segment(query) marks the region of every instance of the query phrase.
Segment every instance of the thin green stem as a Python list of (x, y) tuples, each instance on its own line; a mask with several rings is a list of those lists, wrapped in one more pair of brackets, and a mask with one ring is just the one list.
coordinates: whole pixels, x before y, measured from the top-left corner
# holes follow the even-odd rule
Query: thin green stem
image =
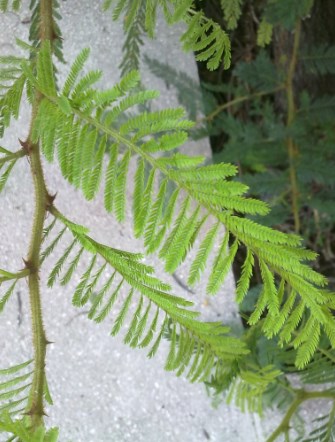
[[(287, 126), (290, 127), (294, 120), (296, 112), (296, 108), (294, 96), (294, 88), (293, 83), (297, 62), (301, 31), (301, 22), (299, 19), (295, 28), (293, 47), (291, 59), (289, 64), (286, 85), (287, 107)], [(297, 180), (295, 160), (298, 154), (298, 149), (291, 136), (287, 140), (287, 146), (289, 162), (289, 172), (291, 188), (292, 206), (292, 211), (294, 219), (294, 224), (295, 232), (300, 232), (299, 203), (299, 190)]]
[[(24, 269), (16, 273), (6, 272), (8, 274), (4, 274), (6, 275), (0, 277), (0, 284), (2, 284), (4, 282), (12, 280), (16, 280), (28, 277), (30, 272), (29, 269)], [(3, 269), (0, 269), (0, 274), (2, 273), (1, 270)]]
[(217, 107), (216, 109), (205, 117), (199, 120), (198, 123), (200, 122), (209, 121), (213, 120), (215, 117), (223, 111), (237, 104), (254, 99), (255, 98), (273, 94), (282, 90), (285, 89), (285, 85), (281, 85), (277, 87), (268, 91), (264, 91), (258, 92), (251, 94), (238, 97)]
[(310, 392), (302, 389), (300, 390), (295, 390), (296, 397), (291, 404), (281, 422), (274, 432), (270, 435), (266, 442), (274, 442), (282, 433), (287, 434), (290, 429), (290, 422), (292, 417), (296, 412), (302, 403), (308, 400), (319, 399), (331, 399), (335, 402), (335, 392), (331, 390), (322, 391), (318, 391)]
[[(33, 143), (31, 134), (34, 123), (42, 97), (41, 93), (36, 90), (32, 111), (30, 130), (27, 140), (23, 144), (24, 148), (28, 153), (30, 160), (30, 167), (33, 180), (35, 203), (34, 218), (27, 260), (25, 262), (29, 273), (28, 282), (31, 313), (32, 329), (34, 353), (34, 374), (32, 384), (29, 395), (26, 413), (30, 418), (30, 426), (34, 430), (43, 424), (44, 406), (45, 362), (47, 341), (43, 323), (41, 297), (39, 283), (40, 255), (43, 233), (43, 226), (48, 206), (50, 203), (50, 197), (47, 191), (40, 156), (40, 148), (38, 143)], [(52, 9), (52, 0), (40, 0), (40, 35), (41, 41), (48, 39), (52, 39), (53, 28)]]
[(20, 149), (20, 150), (4, 156), (5, 157), (0, 158), (0, 168), (7, 162), (9, 162), (17, 159), (26, 155), (27, 153), (24, 149)]

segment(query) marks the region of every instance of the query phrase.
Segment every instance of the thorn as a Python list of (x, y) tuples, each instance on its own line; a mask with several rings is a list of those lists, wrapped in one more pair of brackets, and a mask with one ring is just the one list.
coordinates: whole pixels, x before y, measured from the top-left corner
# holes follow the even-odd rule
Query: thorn
[(46, 339), (45, 342), (46, 345), (54, 344), (54, 342), (52, 341), (50, 341)]
[(22, 147), (27, 153), (28, 154), (30, 153), (31, 149), (31, 147), (29, 141), (25, 140), (27, 141), (23, 141), (20, 139), (18, 139), (19, 142)]
[(57, 195), (57, 191), (54, 195), (48, 194), (47, 193), (46, 200), (46, 210), (49, 210), (53, 205), (53, 203)]
[(30, 265), (28, 260), (27, 262), (23, 257), (22, 259), (24, 263), (24, 268), (29, 269), (30, 269)]

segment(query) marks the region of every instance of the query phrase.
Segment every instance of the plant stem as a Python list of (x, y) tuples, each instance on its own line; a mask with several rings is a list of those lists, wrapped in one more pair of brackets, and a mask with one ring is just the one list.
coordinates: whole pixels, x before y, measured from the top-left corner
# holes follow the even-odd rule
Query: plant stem
[[(297, 58), (300, 40), (301, 30), (301, 22), (299, 19), (295, 27), (293, 47), (291, 59), (289, 64), (286, 85), (287, 107), (287, 127), (290, 127), (295, 117), (296, 111), (294, 96), (294, 91), (293, 84), (295, 71), (297, 63)], [(291, 188), (292, 204), (292, 209), (294, 220), (294, 224), (295, 232), (300, 232), (299, 203), (299, 192), (296, 173), (295, 160), (298, 154), (298, 149), (291, 136), (287, 140), (287, 145), (289, 161), (289, 172)]]
[(282, 433), (287, 434), (290, 428), (290, 421), (292, 417), (299, 407), (304, 401), (315, 399), (331, 399), (335, 402), (335, 393), (332, 391), (318, 391), (310, 392), (303, 390), (295, 390), (296, 397), (290, 406), (281, 422), (274, 432), (270, 436), (265, 442), (274, 442)]
[(4, 165), (7, 162), (15, 160), (26, 155), (26, 153), (24, 149), (20, 149), (20, 150), (9, 154), (0, 159), (0, 167)]
[(199, 122), (210, 121), (223, 111), (239, 103), (251, 100), (255, 98), (273, 94), (273, 93), (278, 92), (286, 88), (282, 85), (267, 91), (262, 91), (251, 94), (238, 97), (217, 107), (216, 109), (205, 117), (198, 121)]
[[(30, 418), (30, 425), (33, 431), (43, 424), (44, 406), (45, 362), (47, 341), (43, 323), (41, 297), (39, 283), (40, 257), (44, 222), (48, 206), (50, 205), (50, 197), (46, 188), (40, 156), (40, 148), (38, 143), (33, 143), (31, 134), (34, 123), (42, 97), (40, 93), (36, 92), (33, 104), (29, 136), (23, 144), (23, 146), (28, 153), (30, 160), (30, 167), (33, 180), (35, 203), (34, 218), (28, 255), (26, 262), (26, 266), (30, 271), (28, 279), (31, 315), (34, 353), (34, 372), (32, 384), (29, 395), (26, 413)], [(52, 38), (52, 0), (40, 0), (40, 37), (41, 41)]]

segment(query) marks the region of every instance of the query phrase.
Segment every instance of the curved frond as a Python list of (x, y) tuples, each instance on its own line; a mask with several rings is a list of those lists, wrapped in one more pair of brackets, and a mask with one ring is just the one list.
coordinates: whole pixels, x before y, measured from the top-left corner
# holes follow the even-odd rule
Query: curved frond
[[(82, 104), (78, 95), (75, 104), (70, 97), (54, 96), (54, 88), (47, 83), (54, 81), (51, 71), (48, 79), (44, 78), (41, 85), (35, 79), (35, 85), (44, 95), (36, 122), (32, 132), (43, 141), (53, 133), (53, 148), (46, 151), (56, 150), (63, 175), (89, 199), (94, 197), (103, 178), (105, 183), (105, 206), (108, 211), (113, 211), (119, 221), (123, 220), (127, 201), (125, 188), (133, 190), (134, 227), (136, 236), (143, 236), (148, 251), (158, 250), (167, 271), (172, 272), (186, 259), (188, 252), (200, 238), (203, 242), (191, 267), (190, 280), (192, 284), (199, 278), (216, 246), (215, 236), (227, 232), (211, 265), (207, 292), (213, 294), (219, 290), (233, 262), (239, 245), (246, 247), (247, 257), (238, 286), (238, 301), (246, 296), (256, 256), (258, 260), (263, 287), (262, 294), (249, 321), (252, 325), (263, 317), (273, 317), (275, 332), (282, 342), (292, 342), (297, 327), (304, 338), (298, 344), (302, 347), (297, 362), (301, 368), (311, 358), (320, 337), (320, 329), (324, 329), (333, 346), (335, 338), (330, 331), (335, 325), (331, 312), (334, 302), (330, 293), (323, 288), (326, 284), (325, 278), (306, 265), (305, 261), (313, 258), (314, 254), (304, 249), (298, 236), (277, 231), (256, 223), (240, 214), (266, 214), (269, 209), (263, 202), (244, 197), (248, 187), (231, 179), (236, 173), (236, 167), (229, 164), (203, 165), (204, 157), (191, 157), (173, 150), (185, 141), (185, 130), (192, 125), (183, 119), (184, 113), (182, 109), (171, 109), (128, 115), (128, 111), (154, 97), (155, 92), (134, 90), (140, 78), (136, 72), (128, 73), (114, 88), (101, 92), (92, 89), (89, 107), (84, 95)], [(138, 160), (133, 187), (127, 186), (129, 163)], [(310, 331), (302, 318), (310, 316), (315, 325)], [(110, 157), (106, 171), (103, 171), (104, 153), (110, 151)], [(296, 300), (293, 304), (286, 299), (286, 294), (294, 293)], [(38, 56), (45, 58), (49, 48), (45, 45)], [(270, 319), (265, 324), (264, 332), (270, 333)], [(278, 287), (281, 283), (285, 288), (285, 297)], [(285, 322), (280, 320), (282, 313), (286, 318)], [(60, 101), (62, 97), (66, 100), (66, 106)], [(228, 237), (232, 242), (228, 251)], [(70, 85), (75, 90), (77, 82)], [(27, 76), (31, 75), (26, 67)]]
[[(141, 30), (145, 29), (149, 36), (153, 38), (155, 27), (158, 8), (162, 8), (167, 22), (170, 24), (180, 21), (186, 22), (187, 28), (181, 38), (184, 50), (197, 52), (196, 56), (197, 60), (206, 61), (208, 69), (212, 70), (218, 68), (223, 57), (223, 62), (224, 68), (228, 68), (230, 64), (230, 41), (228, 36), (217, 23), (205, 16), (202, 11), (196, 11), (194, 7), (194, 0), (180, 0), (177, 2), (173, 2), (166, 0), (119, 0), (115, 2), (112, 0), (105, 0), (103, 7), (105, 11), (113, 7), (113, 19), (116, 20), (120, 18), (121, 14), (125, 14), (124, 26), (128, 34), (125, 44), (125, 50), (133, 50), (136, 62), (132, 65), (137, 68), (136, 63), (139, 46), (141, 42), (140, 36)], [(129, 62), (130, 57), (128, 55), (124, 60), (121, 66), (126, 67)], [(224, 11), (228, 11), (228, 6), (224, 6)], [(237, 0), (237, 4), (241, 1)]]
[[(124, 342), (132, 347), (149, 347), (148, 356), (152, 357), (159, 348), (162, 337), (166, 331), (167, 323), (173, 324), (176, 334), (171, 341), (165, 369), (176, 371), (179, 376), (187, 369), (187, 375), (192, 382), (208, 379), (219, 366), (223, 368), (226, 363), (236, 361), (249, 352), (243, 343), (237, 339), (229, 336), (229, 329), (218, 323), (203, 323), (197, 320), (198, 313), (190, 310), (191, 302), (170, 293), (170, 286), (153, 276), (153, 268), (141, 262), (142, 255), (127, 252), (109, 247), (95, 241), (77, 225), (70, 222), (53, 207), (52, 212), (57, 219), (65, 224), (65, 228), (73, 235), (74, 239), (65, 249), (51, 271), (48, 282), (50, 286), (58, 279), (65, 285), (73, 276), (73, 269), (85, 255), (89, 254), (91, 258), (75, 290), (72, 301), (75, 306), (90, 305), (88, 317), (98, 323), (112, 315), (114, 309), (118, 306), (111, 330), (113, 336), (125, 329)], [(57, 240), (61, 233), (56, 233)], [(56, 242), (52, 239), (51, 244)]]
[(18, 118), (22, 95), (26, 80), (21, 68), (21, 64), (24, 60), (24, 58), (12, 56), (1, 56), (0, 59), (0, 137), (2, 137), (5, 129), (9, 126), (12, 117), (16, 119)]
[(4, 369), (0, 369), (0, 411), (1, 417), (6, 411), (9, 415), (14, 416), (23, 413), (28, 398), (29, 388), (31, 384), (33, 371), (29, 371), (32, 360), (27, 361), (27, 362)]

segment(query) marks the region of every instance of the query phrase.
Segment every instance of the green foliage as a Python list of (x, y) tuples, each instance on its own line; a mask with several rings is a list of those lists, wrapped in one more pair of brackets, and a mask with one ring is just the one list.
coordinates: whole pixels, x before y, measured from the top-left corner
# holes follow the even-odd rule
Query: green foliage
[[(184, 113), (181, 109), (170, 109), (140, 114), (126, 118), (125, 111), (145, 102), (156, 95), (150, 91), (131, 92), (139, 80), (137, 72), (131, 72), (109, 91), (91, 90), (89, 107), (84, 94), (82, 103), (78, 94), (74, 104), (68, 91), (76, 86), (75, 80), (86, 57), (85, 51), (80, 54), (72, 67), (61, 94), (55, 95), (54, 77), (50, 61), (50, 46), (43, 45), (37, 59), (37, 76), (34, 84), (44, 96), (33, 129), (33, 142), (41, 138), (42, 149), (50, 161), (53, 157), (53, 148), (57, 151), (61, 171), (70, 183), (81, 189), (87, 199), (91, 199), (98, 189), (101, 176), (103, 153), (107, 150), (111, 151), (110, 161), (105, 174), (105, 206), (108, 211), (113, 211), (120, 222), (124, 219), (125, 207), (125, 191), (129, 164), (132, 156), (138, 159), (133, 200), (135, 235), (145, 237), (145, 245), (151, 251), (159, 249), (159, 255), (165, 262), (165, 270), (172, 273), (183, 262), (209, 217), (224, 225), (228, 232), (219, 240), (220, 248), (212, 266), (207, 288), (208, 293), (215, 294), (219, 289), (234, 259), (238, 246), (242, 243), (259, 258), (264, 285), (261, 298), (249, 322), (255, 325), (260, 319), (262, 314), (268, 314), (270, 323), (277, 323), (283, 308), (288, 319), (276, 332), (284, 342), (292, 342), (298, 350), (297, 365), (301, 368), (311, 359), (320, 336), (320, 325), (328, 332), (333, 326), (333, 319), (329, 309), (333, 306), (330, 294), (319, 287), (325, 286), (325, 278), (310, 269), (303, 261), (314, 258), (313, 254), (299, 247), (299, 238), (293, 235), (286, 235), (261, 226), (236, 214), (268, 214), (268, 207), (260, 201), (244, 197), (247, 187), (237, 182), (226, 179), (236, 174), (236, 168), (229, 164), (208, 165), (200, 166), (203, 161), (201, 157), (190, 157), (178, 153), (157, 157), (156, 153), (162, 151), (168, 153), (185, 140), (185, 134), (180, 132), (190, 127), (190, 123), (182, 118)], [(301, 298), (301, 315), (309, 311), (310, 321), (303, 324), (291, 317), (296, 310), (288, 309), (277, 300), (277, 289), (274, 277), (276, 273), (289, 291), (294, 290)], [(192, 265), (191, 280), (206, 267), (209, 254), (215, 242), (213, 237), (211, 241), (206, 243), (206, 252), (198, 255)], [(175, 185), (173, 203), (164, 210), (168, 180)], [(246, 287), (252, 272), (248, 270), (237, 285)], [(230, 235), (236, 239), (227, 254), (228, 239)], [(292, 332), (299, 330), (299, 340), (293, 340)], [(149, 168), (150, 174), (145, 178), (144, 166)], [(31, 77), (30, 69), (26, 65), (25, 72)], [(154, 190), (162, 178), (158, 191)], [(333, 342), (332, 334), (328, 333), (329, 339)], [(64, 99), (67, 104), (64, 111)]]
[[(113, 7), (113, 19), (116, 20), (120, 18), (121, 14), (125, 14), (124, 26), (127, 33), (127, 38), (124, 46), (125, 56), (121, 65), (123, 72), (127, 72), (131, 68), (138, 68), (138, 58), (139, 46), (141, 43), (141, 32), (144, 28), (150, 37), (154, 37), (154, 33), (158, 10), (162, 7), (167, 23), (172, 24), (182, 20), (186, 22), (187, 28), (181, 38), (182, 45), (185, 50), (196, 52), (196, 59), (200, 61), (206, 61), (208, 69), (212, 70), (218, 68), (223, 57), (223, 65), (226, 70), (230, 64), (230, 41), (228, 36), (220, 26), (212, 20), (206, 17), (202, 11), (196, 11), (194, 8), (194, 0), (171, 1), (167, 0), (119, 0), (117, 3), (112, 0), (104, 0), (104, 9), (107, 10)], [(225, 7), (229, 16), (229, 25), (233, 19), (232, 14), (237, 14), (231, 8)]]
[(309, 15), (314, 2), (314, 0), (269, 0), (265, 8), (265, 14), (266, 20), (270, 23), (274, 25), (280, 25), (290, 30), (293, 29), (298, 19), (303, 19)]
[(11, 10), (16, 12), (20, 9), (21, 5), (21, 0), (12, 0), (11, 2), (8, 0), (1, 0), (0, 3), (0, 11), (3, 12), (7, 12)]
[[(87, 317), (100, 324), (112, 311), (114, 303), (124, 297), (122, 306), (111, 330), (113, 336), (120, 332), (127, 316), (131, 315), (124, 341), (132, 347), (146, 347), (153, 343), (148, 355), (153, 356), (156, 351), (168, 320), (178, 329), (179, 339), (171, 341), (167, 364), (168, 370), (176, 370), (179, 376), (188, 369), (187, 376), (192, 382), (206, 379), (214, 371), (218, 373), (230, 363), (243, 357), (248, 351), (243, 343), (228, 335), (229, 329), (218, 323), (202, 323), (196, 320), (198, 313), (188, 309), (192, 303), (170, 293), (170, 287), (153, 276), (153, 268), (141, 263), (142, 255), (115, 249), (96, 242), (85, 233), (81, 227), (71, 222), (54, 209), (52, 214), (64, 224), (74, 237), (52, 269), (48, 279), (48, 284), (51, 288), (58, 278), (63, 285), (69, 282), (80, 259), (85, 259), (85, 254), (89, 253), (92, 257), (75, 290), (72, 301), (75, 307), (81, 307), (92, 301)], [(138, 306), (131, 312), (130, 303), (138, 298)], [(111, 268), (112, 276), (108, 278), (104, 276), (107, 269)], [(69, 263), (71, 251), (73, 258)], [(55, 237), (59, 238), (60, 233), (56, 233)], [(56, 225), (52, 223), (52, 229)]]
[(0, 433), (3, 432), (9, 433), (14, 436), (7, 440), (7, 442), (13, 441), (28, 442), (57, 442), (59, 430), (55, 427), (48, 430), (41, 426), (36, 431), (32, 431), (26, 426), (22, 420), (15, 420), (14, 422), (8, 414), (2, 414), (0, 420)]
[(241, 15), (242, 11), (241, 9), (242, 7), (243, 0), (220, 0), (221, 6), (224, 13), (224, 18), (226, 22), (227, 28), (227, 29), (231, 30), (236, 28), (237, 26), (238, 21)]
[(31, 364), (32, 364), (32, 360), (27, 361), (27, 362), (4, 369), (0, 369), (0, 417), (0, 431), (8, 431), (1, 426), (1, 419), (4, 413), (8, 413), (8, 415), (13, 416), (20, 414), (24, 411), (26, 402), (27, 402), (29, 388), (31, 384), (32, 371), (27, 371), (32, 369)]
[(26, 80), (21, 69), (22, 58), (13, 56), (2, 56), (0, 59), (0, 136), (2, 137), (5, 129), (9, 126), (12, 117), (17, 119), (19, 114), (21, 99)]
[[(60, 62), (65, 62), (63, 57), (62, 50), (62, 36), (60, 28), (58, 22), (61, 18), (59, 11), (59, 3), (57, 0), (53, 0), (51, 4), (52, 10), (52, 24), (51, 22), (52, 30), (51, 29), (52, 37), (52, 45), (54, 53), (57, 57)], [(29, 7), (31, 11), (31, 24), (29, 30), (29, 39), (32, 43), (33, 47), (38, 48), (40, 41), (40, 29), (41, 25), (40, 8), (40, 2), (37, 0), (31, 0)]]
[[(205, 382), (217, 395), (226, 392), (228, 400), (247, 410), (260, 412), (267, 402), (288, 408), (290, 413), (277, 433), (288, 432), (290, 419), (302, 401), (316, 397), (335, 398), (333, 369), (335, 341), (334, 296), (327, 286), (327, 279), (307, 264), (317, 256), (303, 245), (300, 236), (266, 226), (289, 223), (291, 190), (286, 181), (294, 162), (301, 201), (322, 215), (316, 232), (331, 223), (334, 180), (330, 167), (333, 163), (333, 135), (334, 97), (315, 97), (305, 91), (297, 95), (293, 120), (277, 112), (278, 101), (270, 97), (294, 82), (288, 77), (286, 61), (279, 70), (266, 50), (257, 50), (255, 60), (236, 64), (231, 84), (212, 87), (206, 83), (200, 90), (184, 74), (146, 58), (150, 69), (181, 91), (178, 95), (193, 119), (204, 111), (210, 115), (196, 129), (182, 108), (152, 111), (150, 105), (158, 92), (140, 88), (139, 53), (145, 31), (153, 38), (157, 13), (161, 9), (169, 25), (184, 20), (186, 28), (181, 40), (184, 49), (194, 51), (197, 61), (204, 61), (210, 70), (230, 65), (230, 39), (218, 24), (194, 8), (194, 0), (154, 0), (105, 0), (104, 9), (113, 9), (114, 20), (124, 16), (125, 41), (121, 80), (110, 89), (102, 90), (96, 86), (102, 75), (99, 69), (83, 74), (90, 50), (83, 49), (72, 64), (64, 84), (58, 88), (53, 54), (62, 61), (58, 3), (54, 1), (49, 23), (52, 39), (46, 41), (40, 31), (45, 18), (40, 12), (40, 2), (32, 0), (31, 46), (19, 40), (18, 45), (31, 53), (29, 59), (10, 56), (0, 58), (0, 129), (1, 137), (13, 118), (18, 118), (24, 87), (33, 109), (28, 139), (20, 142), (23, 149), (14, 152), (0, 146), (0, 193), (4, 187), (17, 160), (27, 155), (31, 164), (37, 199), (35, 221), (41, 228), (33, 238), (24, 269), (15, 273), (0, 268), (0, 314), (4, 309), (20, 279), (29, 277), (30, 296), (40, 296), (31, 287), (47, 259), (58, 249), (63, 251), (48, 275), (47, 286), (65, 285), (75, 278), (80, 263), (84, 268), (72, 297), (73, 307), (88, 308), (87, 317), (97, 323), (112, 318), (111, 335), (123, 334), (124, 343), (133, 348), (146, 348), (148, 357), (155, 357), (163, 338), (170, 340), (165, 369), (187, 377), (191, 382)], [(187, 260), (191, 249), (195, 248), (195, 257), (188, 267), (188, 285), (195, 285), (208, 271), (207, 292), (211, 296), (219, 292), (227, 274), (236, 262), (242, 263), (235, 296), (248, 329), (239, 337), (220, 322), (201, 322), (190, 301), (171, 293), (171, 287), (154, 276), (154, 268), (143, 263), (143, 255), (117, 249), (93, 240), (86, 227), (76, 224), (58, 210), (44, 183), (38, 148), (49, 163), (57, 159), (63, 177), (91, 201), (103, 187), (105, 208), (120, 222), (124, 221), (128, 203), (132, 206), (135, 237), (142, 238), (146, 254), (155, 253), (165, 262), (165, 271), (172, 273)], [(58, 439), (58, 430), (41, 427), (44, 402), (52, 403), (44, 371), (46, 338), (34, 325), (34, 360), (0, 372), (0, 431), (13, 434), (11, 440), (52, 442)], [(290, 30), (310, 12), (313, 2), (309, 0), (268, 0), (257, 12), (261, 18), (256, 37), (259, 47), (270, 44), (273, 28), (279, 24)], [(223, 126), (226, 138), (225, 148), (216, 164), (208, 164), (202, 156), (190, 156), (178, 151), (190, 134), (196, 137), (203, 133), (219, 134)], [(299, 55), (299, 62), (312, 74), (334, 73), (333, 46), (309, 47)], [(220, 1), (227, 29), (237, 31), (243, 5), (242, 0)], [(327, 419), (316, 420), (311, 433), (305, 441), (330, 440), (334, 424), (333, 408)], [(291, 388), (289, 372), (297, 372), (303, 385), (328, 382), (332, 387), (320, 392)], [(293, 162), (287, 155), (287, 140), (305, 149)], [(215, 93), (231, 96), (232, 101), (217, 107)], [(19, 8), (19, 2), (0, 2), (2, 11)], [(32, 307), (34, 321), (41, 319), (34, 302)], [(323, 151), (317, 161), (309, 161), (316, 151)], [(135, 178), (130, 181), (129, 168), (135, 165)], [(48, 212), (53, 218), (47, 226), (43, 224)], [(276, 204), (278, 209), (269, 215), (269, 208)], [(19, 420), (11, 420), (14, 414), (22, 415)], [(257, 223), (262, 215), (266, 225)]]

